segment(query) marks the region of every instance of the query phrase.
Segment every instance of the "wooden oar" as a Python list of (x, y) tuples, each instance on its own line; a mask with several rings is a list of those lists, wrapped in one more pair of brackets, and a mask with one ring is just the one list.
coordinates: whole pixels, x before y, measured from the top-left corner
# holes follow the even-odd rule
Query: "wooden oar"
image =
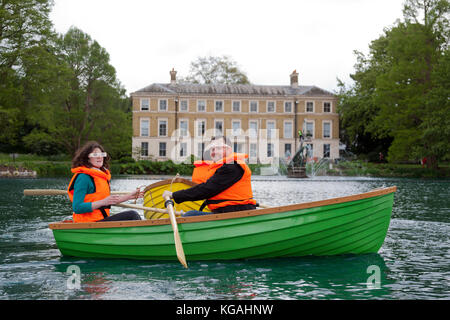
[[(67, 191), (58, 189), (24, 189), (24, 195), (29, 196), (43, 196), (50, 195), (48, 196), (55, 195), (67, 195)], [(162, 209), (150, 207), (138, 206), (140, 205), (119, 204), (118, 206), (129, 208), (135, 208), (133, 209), (143, 210), (161, 213), (168, 213), (167, 209)], [(111, 194), (127, 194), (132, 191), (112, 191)], [(259, 203), (258, 202), (258, 206), (262, 208), (270, 208), (272, 207)], [(181, 215), (183, 212), (175, 211), (175, 215)]]
[[(67, 195), (67, 191), (63, 190), (55, 189), (24, 189), (24, 195), (29, 196), (44, 196), (63, 195)], [(116, 206), (135, 209), (168, 214), (169, 213), (167, 209), (163, 209), (143, 206), (132, 204), (121, 203), (114, 206)], [(121, 191), (112, 191), (111, 194), (126, 194), (131, 192)], [(174, 213), (177, 215), (182, 215), (183, 211), (175, 211)]]
[[(170, 212), (166, 209), (163, 209), (151, 207), (148, 207), (139, 205), (123, 203), (118, 204), (114, 205), (115, 206), (126, 208), (149, 211), (154, 212), (160, 213), (164, 213), (168, 214)], [(175, 215), (178, 215), (180, 216), (185, 212), (181, 211), (174, 211)]]
[(169, 215), (174, 235), (174, 237), (176, 252), (178, 259), (182, 265), (186, 268), (188, 268), (183, 248), (181, 240), (179, 234), (176, 219), (173, 208), (173, 202), (168, 195), (167, 197), (164, 197), (165, 203), (165, 205), (169, 212)]
[[(54, 189), (25, 189), (24, 191), (24, 195), (29, 196), (44, 196), (49, 195), (47, 196), (58, 195), (67, 195), (67, 191), (66, 190)], [(123, 191), (112, 191), (111, 194), (126, 194), (131, 192)]]

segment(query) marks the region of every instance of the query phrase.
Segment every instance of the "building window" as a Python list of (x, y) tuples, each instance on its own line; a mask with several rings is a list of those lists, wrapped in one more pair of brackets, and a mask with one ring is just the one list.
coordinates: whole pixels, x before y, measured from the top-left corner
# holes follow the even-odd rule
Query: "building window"
[(200, 112), (205, 112), (206, 110), (206, 101), (204, 100), (197, 100), (197, 111)]
[(308, 101), (306, 103), (306, 112), (314, 112), (314, 102)]
[(141, 142), (141, 156), (146, 156), (144, 157), (148, 156), (148, 142)]
[(160, 137), (164, 137), (167, 136), (167, 120), (159, 120), (159, 135)]
[(149, 123), (150, 123), (149, 119), (141, 119), (140, 134), (142, 136), (149, 136)]
[(241, 128), (241, 121), (239, 120), (233, 120), (232, 123), (232, 135), (235, 136), (236, 136), (241, 134), (240, 130)]
[(215, 101), (215, 112), (223, 112), (223, 101)]
[(330, 138), (331, 136), (331, 123), (329, 122), (323, 122), (323, 138)]
[(198, 143), (197, 156), (198, 158), (203, 159), (204, 157), (203, 155), (205, 151), (205, 143)]
[(233, 101), (232, 104), (232, 111), (235, 112), (240, 112), (241, 110), (241, 101)]
[(167, 101), (166, 99), (163, 99), (159, 100), (159, 111), (167, 111)]
[(323, 157), (325, 158), (329, 158), (330, 156), (330, 144), (324, 144), (323, 147)]
[(256, 121), (249, 121), (249, 137), (254, 138), (256, 138), (258, 133), (258, 122)]
[(267, 112), (275, 112), (275, 102), (273, 101), (268, 101), (267, 104)]
[(331, 103), (329, 102), (324, 102), (323, 105), (323, 112), (326, 113), (330, 113), (331, 111)]
[(180, 142), (180, 157), (186, 157), (187, 155), (187, 144), (186, 142), (182, 142), (181, 144)]
[(240, 143), (234, 142), (233, 145), (233, 152), (238, 153), (242, 153), (242, 147), (243, 147), (242, 143)]
[(206, 120), (197, 120), (197, 136), (203, 136), (206, 130)]
[(180, 136), (183, 137), (187, 136), (188, 134), (188, 120), (180, 120), (179, 122)]
[(256, 158), (257, 156), (257, 144), (255, 143), (251, 143), (250, 145), (249, 156), (252, 158)]
[(188, 100), (181, 100), (180, 103), (180, 112), (187, 112), (188, 110)]
[(306, 122), (306, 137), (310, 137), (313, 138), (314, 136), (314, 122)]
[(274, 144), (272, 143), (268, 143), (267, 146), (267, 157), (273, 157), (274, 155)]
[(159, 145), (159, 156), (162, 157), (166, 157), (167, 147), (166, 142), (160, 142)]
[(275, 138), (275, 121), (267, 121), (267, 137), (268, 139)]
[(150, 103), (149, 99), (142, 99), (140, 100), (141, 104), (141, 111), (149, 110)]
[(290, 144), (285, 144), (284, 153), (285, 154), (285, 158), (290, 158), (292, 154), (292, 150), (291, 149), (292, 145)]
[(215, 135), (218, 136), (223, 135), (223, 120), (215, 120)]
[(293, 138), (293, 125), (291, 121), (288, 121), (284, 122), (284, 138)]
[(250, 101), (250, 112), (253, 113), (257, 113), (258, 111), (258, 102), (256, 101)]
[(305, 145), (307, 146), (307, 157), (312, 158), (313, 156), (313, 144), (309, 144)]
[(284, 112), (287, 113), (291, 113), (292, 111), (292, 102), (287, 101), (287, 102), (284, 103)]

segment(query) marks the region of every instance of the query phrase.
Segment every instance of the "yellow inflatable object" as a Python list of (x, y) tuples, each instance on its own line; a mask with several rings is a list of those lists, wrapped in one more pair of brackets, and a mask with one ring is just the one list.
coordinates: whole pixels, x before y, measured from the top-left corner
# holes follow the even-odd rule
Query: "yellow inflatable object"
[[(192, 181), (182, 178), (176, 178), (174, 179), (169, 179), (157, 182), (152, 184), (148, 186), (144, 189), (144, 206), (156, 208), (165, 209), (164, 204), (164, 200), (162, 197), (163, 192), (166, 190), (173, 192), (190, 188), (198, 184)], [(186, 212), (192, 210), (199, 210), (200, 207), (204, 200), (201, 200), (192, 202), (188, 201), (179, 204), (175, 203), (173, 208), (177, 211), (182, 211)], [(149, 211), (144, 211), (144, 215), (146, 219), (162, 219), (169, 218), (168, 214)], [(207, 206), (202, 210), (205, 212), (210, 212)]]

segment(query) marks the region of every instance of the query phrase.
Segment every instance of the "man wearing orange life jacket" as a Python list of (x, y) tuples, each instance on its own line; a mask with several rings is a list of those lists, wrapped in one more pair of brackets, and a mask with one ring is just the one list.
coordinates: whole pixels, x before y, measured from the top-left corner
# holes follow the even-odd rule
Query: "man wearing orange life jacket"
[[(207, 204), (212, 213), (220, 213), (256, 209), (256, 202), (253, 198), (251, 183), (251, 172), (244, 159), (249, 156), (242, 154), (233, 153), (231, 147), (229, 140), (224, 137), (220, 137), (212, 142), (210, 146), (210, 151), (213, 162), (207, 166), (199, 180), (203, 182), (191, 188), (175, 192), (165, 191), (163, 197), (168, 196), (174, 199), (178, 203), (207, 199), (202, 207)], [(201, 207), (200, 211), (190, 211), (184, 214), (184, 216), (200, 215), (209, 213), (203, 213)]]

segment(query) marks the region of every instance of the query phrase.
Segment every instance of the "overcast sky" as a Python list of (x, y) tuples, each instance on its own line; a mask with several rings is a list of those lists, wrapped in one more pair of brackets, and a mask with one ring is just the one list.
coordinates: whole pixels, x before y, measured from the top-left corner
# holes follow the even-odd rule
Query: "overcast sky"
[(106, 49), (117, 72), (117, 77), (126, 89), (128, 94), (153, 83), (168, 83), (170, 79), (169, 71), (173, 68), (185, 77), (189, 71), (190, 63), (198, 57), (210, 55), (216, 56), (227, 55), (237, 62), (253, 84), (270, 85), (289, 85), (289, 73), (296, 69), (299, 74), (300, 85), (314, 85), (330, 91), (337, 90), (337, 77), (350, 85), (349, 74), (353, 72), (356, 60), (353, 51), (357, 50), (367, 53), (369, 44), (383, 33), (383, 28), (392, 26), (397, 19), (401, 19), (404, 0), (256, 0), (125, 0), (56, 0), (50, 17), (57, 32), (64, 33), (73, 25), (88, 34)]

